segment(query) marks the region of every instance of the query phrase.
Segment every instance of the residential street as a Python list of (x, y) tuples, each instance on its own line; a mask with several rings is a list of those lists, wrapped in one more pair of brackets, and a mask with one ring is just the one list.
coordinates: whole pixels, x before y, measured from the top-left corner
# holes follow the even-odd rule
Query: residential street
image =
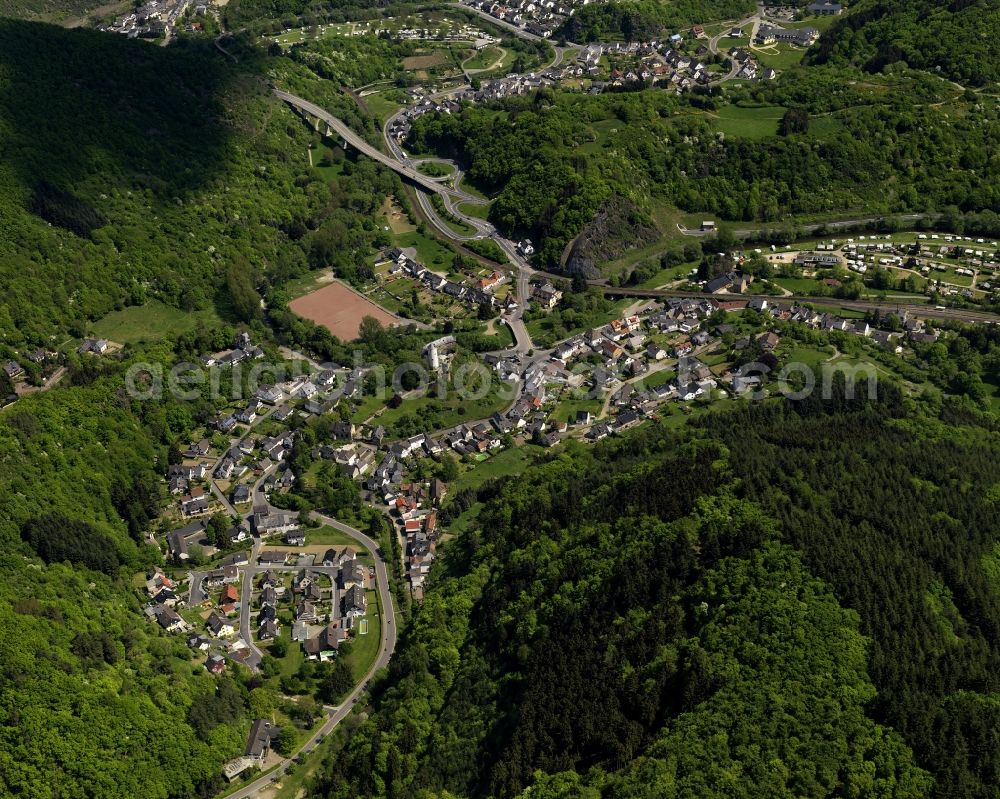
[(252, 611), (251, 602), (254, 580), (256, 576), (255, 564), (261, 548), (262, 543), (259, 538), (255, 538), (251, 551), (249, 564), (241, 569), (242, 588), (240, 610), (240, 638), (247, 646), (251, 654), (243, 663), (255, 671), (263, 658), (263, 654), (253, 640), (250, 624)]
[(242, 516), (230, 502), (228, 498), (224, 494), (218, 487), (214, 478), (210, 478), (209, 483), (210, 489), (212, 493), (225, 509), (226, 513), (233, 517), (240, 518)]

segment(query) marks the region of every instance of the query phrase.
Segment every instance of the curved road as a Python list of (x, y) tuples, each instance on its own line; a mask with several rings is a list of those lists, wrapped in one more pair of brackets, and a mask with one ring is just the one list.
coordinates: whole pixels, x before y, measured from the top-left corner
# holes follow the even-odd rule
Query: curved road
[[(928, 218), (934, 214), (918, 213), (895, 214), (890, 213), (876, 216), (802, 224), (794, 224), (795, 229), (807, 234), (816, 232), (822, 229), (831, 233), (846, 228), (892, 220), (903, 222), (910, 222)], [(747, 239), (770, 230), (780, 229), (786, 222), (782, 221), (776, 221), (769, 226), (749, 229), (737, 229), (732, 232), (738, 238)], [(677, 228), (684, 235), (694, 237), (704, 237), (714, 233), (715, 231), (696, 230), (687, 228), (678, 223)]]
[[(746, 24), (755, 23), (750, 34), (750, 43), (754, 42), (760, 21), (759, 13), (738, 21), (731, 24), (727, 23), (725, 28), (716, 35), (710, 39), (707, 46), (709, 50), (712, 54), (719, 54), (718, 45), (721, 38), (727, 37), (730, 31), (734, 28), (743, 28)], [(735, 79), (740, 70), (741, 65), (734, 60), (728, 74), (720, 79), (719, 82), (729, 81)]]
[(518, 270), (518, 289), (519, 305), (507, 320), (514, 333), (516, 344), (512, 351), (524, 353), (532, 348), (530, 336), (521, 319), (528, 299), (528, 281), (533, 271), (525, 259), (519, 255), (514, 243), (501, 236), (490, 224), (480, 219), (462, 214), (453, 204), (457, 201), (483, 204), (482, 198), (437, 182), (400, 159), (402, 152), (383, 131), (383, 135), (395, 157), (386, 154), (367, 143), (344, 123), (320, 107), (306, 100), (273, 87), (274, 95), (294, 108), (326, 123), (348, 143), (360, 152), (374, 159), (425, 189), (441, 195), (449, 210), (480, 233), (462, 238), (438, 218), (426, 197), (418, 193), (418, 201), (432, 223), (444, 236), (459, 242), (488, 237), (494, 240), (508, 256)]
[[(503, 250), (517, 270), (516, 293), (519, 300), (518, 306), (510, 316), (503, 317), (503, 321), (511, 328), (516, 344), (508, 351), (524, 355), (533, 349), (533, 343), (522, 319), (530, 294), (530, 279), (534, 272), (527, 260), (520, 255), (515, 244), (499, 234), (493, 225), (486, 221), (463, 213), (455, 205), (454, 198), (442, 195), (445, 205), (449, 212), (476, 229), (477, 234), (463, 236), (455, 233), (435, 212), (427, 196), (421, 192), (416, 192), (417, 200), (424, 214), (435, 228), (445, 237), (458, 242), (487, 238), (492, 239)], [(389, 132), (394, 121), (406, 111), (405, 106), (387, 119), (382, 131), (385, 144), (391, 154), (397, 159), (405, 163), (414, 163), (407, 159), (405, 153)], [(543, 69), (549, 68), (561, 60), (566, 49), (557, 47), (555, 60)], [(458, 92), (467, 87), (460, 87), (430, 96), (435, 98)], [(444, 163), (454, 163), (445, 159), (429, 159), (423, 158), (416, 161), (428, 161), (439, 160)], [(457, 183), (461, 178), (462, 172), (458, 172), (455, 177)], [(478, 203), (484, 202), (477, 198)]]
[(523, 319), (530, 293), (530, 278), (535, 272), (528, 263), (518, 252), (515, 244), (499, 234), (491, 224), (483, 220), (461, 213), (446, 197), (445, 204), (448, 211), (477, 230), (475, 235), (461, 235), (452, 230), (445, 221), (440, 219), (426, 194), (417, 190), (416, 195), (418, 203), (430, 223), (445, 237), (460, 243), (471, 240), (488, 238), (494, 241), (504, 252), (517, 271), (516, 292), (518, 304), (511, 314), (500, 317), (511, 328), (515, 341), (514, 346), (505, 352), (512, 353), (525, 354), (532, 350), (534, 345)]
[[(493, 225), (482, 219), (462, 213), (456, 206), (457, 202), (484, 204), (484, 199), (460, 190), (461, 172), (456, 172), (454, 189), (421, 173), (415, 166), (420, 162), (435, 159), (407, 159), (403, 150), (388, 134), (389, 125), (406, 109), (402, 109), (386, 121), (381, 132), (389, 154), (376, 149), (359, 136), (344, 123), (319, 106), (275, 87), (273, 91), (276, 96), (296, 109), (324, 122), (346, 142), (362, 153), (373, 158), (423, 189), (440, 195), (448, 212), (461, 220), (474, 230), (474, 234), (458, 234), (438, 216), (427, 195), (419, 191), (415, 194), (421, 209), (432, 225), (445, 237), (460, 243), (476, 239), (492, 239), (503, 250), (517, 270), (517, 287), (518, 305), (511, 314), (502, 318), (514, 335), (515, 345), (508, 351), (524, 355), (533, 349), (533, 343), (522, 318), (530, 296), (530, 279), (534, 272), (527, 260), (520, 255), (514, 243), (500, 235)], [(475, 12), (526, 39), (537, 40), (541, 39), (516, 26), (497, 20), (482, 12), (460, 4), (454, 4)], [(544, 71), (560, 64), (568, 51), (575, 48), (555, 46), (553, 59), (538, 71)], [(468, 86), (458, 86), (430, 97), (443, 97), (465, 90)]]
[(372, 146), (340, 120), (319, 106), (302, 98), (276, 88), (272, 92), (280, 99), (296, 109), (325, 123), (346, 142), (361, 153), (376, 160), (426, 190), (443, 195), (448, 195), (465, 202), (476, 202), (481, 200), (473, 195), (448, 187), (423, 174), (416, 169), (388, 156)]

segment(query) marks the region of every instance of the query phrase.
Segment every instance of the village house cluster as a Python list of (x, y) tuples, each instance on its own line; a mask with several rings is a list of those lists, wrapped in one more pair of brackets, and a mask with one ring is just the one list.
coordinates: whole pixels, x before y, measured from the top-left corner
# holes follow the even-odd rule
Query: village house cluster
[(414, 120), (428, 113), (458, 113), (462, 102), (482, 102), (528, 94), (540, 88), (555, 85), (556, 81), (562, 78), (564, 73), (573, 74), (572, 68), (556, 68), (540, 73), (513, 74), (492, 80), (482, 81), (479, 89), (467, 88), (452, 93), (450, 97), (436, 97), (425, 87), (412, 87), (409, 91), (410, 103), (392, 119), (387, 132), (399, 145), (403, 144), (408, 136)]
[[(513, 405), (489, 418), (437, 433), (424, 432), (389, 444), (386, 449), (366, 448), (366, 464), (383, 454), (372, 472), (361, 479), (372, 501), (382, 503), (397, 520), (398, 529), (405, 542), (406, 572), (415, 597), (421, 597), (424, 579), (433, 561), (438, 528), (437, 513), (448, 487), (440, 481), (421, 482), (411, 476), (419, 460), (449, 451), (463, 458), (478, 460), (521, 440), (552, 447), (569, 434), (592, 441), (633, 427), (655, 413), (664, 402), (710, 398), (720, 391), (735, 397), (759, 387), (760, 376), (742, 375), (738, 369), (712, 370), (699, 357), (714, 347), (733, 326), (721, 323), (708, 330), (707, 319), (720, 311), (754, 310), (777, 320), (799, 322), (819, 330), (844, 332), (868, 337), (884, 348), (899, 352), (906, 341), (932, 341), (937, 334), (925, 330), (922, 322), (901, 313), (895, 318), (902, 330), (880, 330), (863, 321), (849, 320), (796, 305), (772, 304), (764, 298), (672, 299), (649, 305), (635, 313), (557, 344), (543, 359), (507, 354), (485, 354), (484, 361), (504, 380), (521, 388)], [(555, 420), (552, 414), (564, 392), (582, 390), (607, 401), (607, 415), (582, 410), (569, 420)], [(782, 340), (777, 332), (766, 330), (734, 340), (732, 350), (738, 362), (741, 351), (773, 352)], [(749, 285), (749, 277), (734, 272), (723, 279), (727, 292)], [(668, 380), (639, 382), (669, 368), (675, 374)], [(356, 452), (357, 441), (335, 451)], [(587, 370), (573, 368), (585, 362)]]
[(761, 68), (748, 49), (733, 47), (727, 52), (728, 56), (736, 71), (735, 78), (743, 80), (750, 80), (761, 79), (766, 81), (773, 80), (777, 77), (777, 72), (771, 67)]
[[(689, 90), (698, 85), (707, 85), (713, 80), (721, 77), (720, 73), (712, 73), (701, 57), (709, 54), (708, 48), (702, 44), (693, 56), (678, 49), (684, 40), (680, 34), (675, 34), (665, 41), (592, 43), (580, 50), (577, 59), (576, 77), (588, 77), (592, 79), (591, 92), (596, 93), (609, 87), (614, 88), (657, 86), (681, 92)], [(609, 74), (602, 65), (607, 59), (619, 64), (626, 62), (631, 65), (611, 69)]]
[(145, 609), (146, 616), (154, 621), (164, 630), (171, 633), (188, 631), (194, 628), (182, 618), (175, 608), (181, 600), (176, 591), (178, 586), (160, 568), (153, 568), (146, 575), (145, 590), (150, 600)]
[[(265, 642), (277, 638), (281, 629), (279, 613), (285, 602), (292, 618), (291, 641), (301, 642), (306, 657), (323, 661), (335, 656), (338, 648), (352, 630), (367, 634), (367, 623), (361, 623), (368, 610), (367, 592), (374, 576), (373, 568), (362, 563), (355, 547), (329, 548), (320, 554), (302, 550), (307, 538), (294, 516), (264, 507), (253, 514), (253, 534), (263, 540), (281, 535), (285, 545), (294, 548), (269, 547), (260, 552), (256, 564), (249, 564), (245, 550), (228, 555), (219, 566), (205, 571), (191, 571), (190, 608), (203, 611), (205, 633), (192, 634), (187, 643), (194, 649), (211, 653), (205, 663), (207, 669), (215, 674), (224, 670), (226, 658), (252, 666), (250, 642), (239, 635), (243, 617), (247, 616), (256, 641)], [(168, 632), (193, 633), (194, 626), (177, 612), (186, 605), (172, 580), (158, 568), (147, 574), (146, 590), (150, 598), (146, 614)], [(249, 606), (244, 607), (238, 586), (243, 579), (251, 582)], [(241, 541), (250, 541), (250, 531), (243, 525), (237, 525)], [(180, 528), (169, 537), (190, 535), (195, 530)], [(205, 524), (200, 521), (197, 525), (203, 532)]]
[[(348, 630), (356, 627), (356, 621), (364, 616), (367, 609), (365, 590), (367, 570), (358, 563), (355, 550), (347, 546), (340, 552), (330, 549), (310, 566), (289, 568), (289, 562), (296, 559), (295, 553), (268, 550), (260, 555), (260, 569), (247, 568), (245, 579), (252, 581), (250, 608), (244, 610), (256, 632), (257, 642), (276, 640), (280, 633), (279, 613), (285, 606), (293, 617), (291, 640), (301, 645), (305, 657), (323, 662), (337, 656), (341, 644), (349, 638)], [(270, 721), (259, 719), (253, 723), (243, 755), (224, 764), (223, 774), (229, 782), (252, 768), (264, 766), (276, 732)], [(235, 630), (226, 625), (222, 630), (228, 635), (235, 635)], [(238, 653), (249, 649), (241, 639)], [(212, 654), (205, 663), (211, 671)]]
[[(715, 371), (698, 359), (701, 354), (717, 345), (722, 337), (733, 331), (733, 325), (719, 324), (707, 330), (705, 319), (719, 311), (750, 309), (784, 322), (797, 322), (817, 330), (842, 332), (869, 338), (885, 350), (901, 353), (906, 342), (923, 343), (936, 340), (938, 332), (927, 330), (922, 320), (910, 317), (905, 311), (886, 311), (877, 322), (892, 329), (880, 329), (863, 320), (850, 320), (795, 304), (774, 303), (762, 297), (746, 299), (718, 300), (672, 299), (661, 309), (648, 314), (641, 323), (638, 316), (617, 320), (607, 327), (567, 340), (553, 351), (552, 358), (568, 366), (576, 359), (598, 353), (604, 360), (603, 369), (594, 370), (594, 388), (610, 391), (610, 407), (617, 411), (614, 420), (596, 423), (589, 411), (580, 412), (575, 421), (578, 426), (590, 426), (585, 438), (595, 440), (636, 425), (655, 411), (661, 403), (671, 400), (687, 402), (703, 397), (709, 398), (717, 388), (732, 396), (739, 396), (758, 387), (761, 382), (759, 374), (744, 375), (738, 367)], [(734, 340), (731, 347), (734, 363), (740, 363), (740, 352), (773, 353), (782, 340), (777, 332), (766, 330)], [(665, 358), (675, 359), (674, 377), (647, 388), (633, 379), (652, 373)], [(679, 333), (669, 349), (661, 343), (647, 342), (647, 333)]]
[[(464, 102), (480, 103), (527, 95), (540, 89), (588, 79), (588, 92), (596, 94), (611, 89), (620, 90), (655, 86), (681, 93), (723, 78), (725, 73), (710, 70), (704, 58), (709, 55), (708, 47), (700, 45), (693, 56), (679, 49), (685, 38), (679, 33), (664, 41), (591, 43), (579, 50), (576, 61), (548, 68), (537, 73), (512, 74), (481, 82), (478, 87), (453, 92), (447, 97), (437, 97), (425, 87), (409, 88), (410, 104), (390, 122), (388, 133), (400, 146), (404, 143), (415, 119), (427, 113), (456, 113)], [(732, 76), (744, 80), (773, 80), (777, 74), (772, 68), (762, 68), (747, 49), (733, 47), (726, 53), (734, 67)], [(622, 66), (610, 68), (606, 65), (609, 59)], [(731, 35), (744, 35), (738, 28)]]
[(548, 38), (578, 9), (596, 0), (517, 0), (508, 0), (502, 4), (491, 0), (462, 0), (467, 5), (480, 10), (497, 19), (521, 28), (538, 37)]
[[(149, 0), (134, 8), (128, 13), (115, 19), (112, 23), (98, 27), (99, 30), (124, 35), (133, 38), (159, 39), (173, 35), (183, 20), (187, 11), (191, 9), (195, 16), (205, 16), (209, 10), (208, 1), (176, 0)], [(188, 30), (197, 30), (201, 27), (200, 23), (193, 22), (186, 25)]]
[(281, 549), (264, 550), (258, 558), (259, 577), (253, 587), (252, 603), (257, 610), (253, 620), (258, 642), (276, 639), (280, 633), (279, 611), (283, 603), (287, 605), (292, 619), (291, 640), (301, 643), (306, 657), (324, 661), (336, 656), (339, 645), (348, 638), (348, 634), (366, 614), (369, 571), (360, 561), (354, 547), (345, 547), (339, 551), (334, 547), (320, 555)]
[(434, 559), (439, 532), (438, 525), (438, 508), (446, 495), (447, 489), (442, 480), (434, 479), (429, 486), (419, 483), (400, 483), (395, 493), (388, 495), (389, 504), (404, 540), (405, 573), (413, 596), (418, 601), (423, 598), (423, 586)]
[(496, 271), (472, 284), (450, 280), (444, 275), (432, 271), (422, 264), (407, 255), (399, 248), (391, 248), (382, 254), (378, 263), (390, 263), (389, 275), (402, 274), (420, 281), (432, 292), (440, 293), (475, 307), (484, 305), (491, 309), (510, 310), (516, 304), (512, 296), (498, 301), (494, 293), (499, 286), (506, 282), (507, 276), (502, 272)]
[[(583, 80), (589, 80), (588, 91), (594, 95), (607, 90), (637, 89), (654, 86), (681, 93), (723, 78), (725, 73), (713, 72), (701, 57), (708, 54), (708, 48), (702, 45), (693, 56), (676, 48), (684, 39), (678, 33), (668, 41), (591, 43), (579, 51), (576, 61), (549, 68), (536, 73), (512, 74), (481, 82), (478, 88), (471, 87), (451, 93), (449, 97), (436, 97), (424, 87), (414, 87), (409, 90), (410, 104), (392, 119), (387, 132), (400, 146), (404, 143), (416, 118), (428, 113), (458, 113), (462, 102), (480, 103), (527, 95), (540, 89)], [(773, 80), (777, 74), (772, 68), (762, 69), (748, 50), (734, 47), (726, 53), (734, 67), (733, 77), (748, 80)], [(608, 68), (605, 63), (609, 57), (617, 63), (631, 62), (630, 66)]]
[[(335, 421), (329, 427), (333, 441), (318, 445), (313, 455), (336, 464), (341, 473), (362, 484), (369, 499), (393, 518), (404, 547), (405, 572), (414, 597), (420, 599), (437, 550), (440, 510), (449, 488), (443, 481), (419, 476), (421, 459), (449, 452), (471, 464), (524, 441), (550, 447), (569, 436), (592, 441), (626, 430), (657, 414), (663, 404), (741, 395), (760, 387), (766, 376), (743, 374), (738, 365), (775, 351), (782, 341), (778, 330), (766, 328), (734, 339), (735, 326), (718, 321), (718, 313), (749, 309), (773, 320), (866, 337), (888, 351), (901, 352), (906, 343), (933, 341), (938, 334), (903, 313), (871, 323), (742, 294), (750, 288), (752, 277), (736, 268), (703, 285), (713, 298), (675, 298), (648, 302), (622, 317), (559, 342), (550, 350), (531, 354), (486, 353), (483, 363), (517, 391), (510, 405), (489, 417), (446, 430), (390, 441), (382, 425)], [(302, 550), (307, 538), (295, 515), (273, 508), (265, 499), (269, 492), (290, 490), (297, 477), (287, 465), (296, 435), (287, 431), (258, 436), (251, 430), (260, 418), (283, 422), (295, 415), (327, 414), (360, 390), (363, 370), (337, 368), (259, 387), (246, 413), (232, 424), (219, 417), (215, 429), (231, 433), (241, 424), (252, 428), (231, 438), (229, 449), (215, 453), (209, 439), (193, 441), (170, 471), (170, 491), (177, 496), (177, 515), (188, 522), (166, 534), (167, 547), (176, 561), (185, 562), (196, 544), (209, 554), (215, 551), (208, 538), (209, 514), (229, 503), (254, 503), (248, 524), (234, 524), (226, 533), (230, 544), (281, 537), (283, 546), (266, 548), (251, 568), (244, 553), (231, 556), (192, 586), (192, 602), (207, 603), (209, 591), (219, 590), (197, 646), (216, 656), (205, 667), (221, 671), (227, 659), (252, 663), (252, 643), (239, 634), (241, 614), (253, 612), (253, 639), (264, 642), (279, 636), (282, 600), (291, 612), (292, 636), (311, 658), (328, 659), (365, 614), (370, 575), (349, 549), (320, 555)], [(846, 264), (848, 256), (894, 260), (948, 248), (948, 257), (993, 263), (993, 247), (927, 239), (915, 246), (860, 238), (856, 241), (822, 243), (796, 257), (796, 263), (814, 268)], [(470, 286), (435, 274), (398, 249), (384, 253), (391, 268), (468, 302), (485, 302), (505, 277), (500, 271)], [(151, 575), (149, 617), (170, 632), (192, 632), (191, 624), (178, 612), (175, 588), (162, 574)], [(234, 365), (256, 354), (250, 339), (240, 333), (231, 350), (204, 358), (206, 365)], [(446, 334), (426, 344), (423, 355), (433, 370), (445, 368), (456, 339)], [(557, 306), (563, 294), (551, 281), (543, 280), (531, 284), (531, 304), (545, 310)], [(587, 410), (556, 414), (562, 402), (582, 395), (591, 399)], [(255, 579), (247, 609), (236, 589), (242, 572)], [(724, 340), (727, 357), (720, 365), (717, 354)], [(230, 484), (228, 497), (218, 489), (220, 481)]]
[[(208, 439), (193, 442), (184, 453), (185, 462), (169, 466), (167, 478), (170, 493), (176, 496), (179, 515), (186, 518), (204, 517), (226, 505), (227, 501), (235, 506), (252, 501), (248, 482), (241, 482), (245, 477), (262, 478), (261, 488), (266, 495), (275, 490), (283, 493), (290, 489), (295, 478), (284, 462), (294, 443), (293, 434), (287, 433), (279, 436), (257, 436), (248, 434), (218, 456), (214, 456)], [(189, 537), (175, 541), (168, 538), (172, 556), (186, 560)], [(227, 499), (216, 487), (217, 494), (210, 489), (213, 481), (226, 481), (230, 485)]]

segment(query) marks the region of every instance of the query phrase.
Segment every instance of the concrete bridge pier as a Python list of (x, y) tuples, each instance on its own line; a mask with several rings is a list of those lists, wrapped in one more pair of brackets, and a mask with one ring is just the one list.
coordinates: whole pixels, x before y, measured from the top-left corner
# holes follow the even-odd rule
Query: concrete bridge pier
[(319, 118), (315, 117), (307, 111), (300, 108), (299, 113), (302, 119), (316, 131), (319, 132), (320, 128), (320, 122)]

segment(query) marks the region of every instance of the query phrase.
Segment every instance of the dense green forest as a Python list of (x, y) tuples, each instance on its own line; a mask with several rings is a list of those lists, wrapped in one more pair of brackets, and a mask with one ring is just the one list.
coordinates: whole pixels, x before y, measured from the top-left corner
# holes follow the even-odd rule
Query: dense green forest
[(995, 555), (1000, 529), (994, 507), (1000, 478), (1000, 437), (994, 421), (959, 401), (911, 400), (883, 382), (878, 401), (847, 400), (838, 387), (830, 399), (746, 405), (710, 415), (679, 434), (655, 425), (596, 448), (571, 447), (521, 475), (479, 489), (480, 516), (450, 547), (394, 661), (376, 711), (316, 788), (322, 796), (540, 796), (643, 797), (774, 796), (993, 797), (1000, 754), (997, 739), (1000, 594)]
[(1000, 35), (1000, 9), (993, 2), (946, 2), (942, 0), (918, 0), (914, 3), (895, 0), (864, 0), (851, 6), (851, 13), (836, 22), (822, 37), (812, 57), (812, 61), (856, 65), (875, 73), (899, 62), (915, 68), (939, 71), (942, 76), (966, 86), (981, 87), (1000, 78), (1000, 65), (990, 44)]
[(904, 211), (939, 211), (953, 205), (964, 211), (1000, 212), (1000, 163), (995, 155), (1000, 136), (1000, 114), (995, 98), (964, 100), (948, 85), (917, 73), (897, 77), (874, 86), (849, 82), (850, 70), (814, 67), (790, 72), (786, 81), (732, 92), (725, 101), (753, 106), (778, 104), (798, 108), (817, 121), (806, 133), (757, 137), (728, 136), (719, 131), (711, 114), (723, 100), (698, 94), (685, 99), (654, 90), (628, 94), (585, 95), (542, 91), (532, 97), (510, 99), (490, 107), (466, 107), (460, 114), (420, 116), (413, 125), (409, 147), (416, 152), (432, 151), (464, 161), (469, 179), (497, 197), (489, 216), (501, 229), (540, 241), (539, 258), (551, 266), (611, 193), (621, 194), (646, 210), (657, 204), (716, 214), (725, 219), (767, 223), (783, 218), (862, 209), (866, 215)]
[(611, 40), (644, 41), (661, 37), (666, 32), (674, 33), (693, 24), (741, 18), (753, 12), (754, 6), (750, 0), (681, 0), (677, 2), (665, 2), (661, 0), (627, 0), (626, 2), (600, 3), (583, 6), (568, 18), (556, 34), (574, 42), (607, 41)]
[(330, 37), (291, 47), (290, 57), (305, 65), (320, 77), (348, 87), (359, 87), (376, 81), (390, 79), (405, 80), (405, 73), (402, 67), (402, 59), (413, 54), (417, 47), (414, 41), (399, 41), (378, 37)]
[[(256, 314), (254, 298), (313, 268), (330, 265), (349, 280), (379, 235), (371, 217), (398, 179), (368, 159), (341, 159), (334, 174), (310, 170), (307, 151), (315, 135), (269, 93), (261, 75), (268, 68), (288, 86), (310, 94), (352, 121), (361, 114), (355, 104), (288, 59), (265, 57), (247, 45), (237, 66), (227, 61), (205, 40), (165, 49), (117, 36), (0, 20), (0, 204), (5, 222), (1, 236), (5, 252), (0, 279), (6, 301), (0, 309), (0, 330), (10, 347), (46, 345), (53, 334), (84, 335), (88, 322), (119, 308), (155, 298), (186, 311), (214, 309), (225, 317), (248, 319)], [(233, 302), (233, 281), (240, 283), (246, 302)]]
[(234, 30), (248, 26), (256, 30), (276, 30), (276, 26), (285, 25), (291, 27), (303, 24), (316, 24), (320, 22), (338, 22), (370, 19), (385, 15), (395, 15), (413, 11), (415, 4), (396, 0), (231, 0), (224, 9), (224, 16), (229, 28)]

